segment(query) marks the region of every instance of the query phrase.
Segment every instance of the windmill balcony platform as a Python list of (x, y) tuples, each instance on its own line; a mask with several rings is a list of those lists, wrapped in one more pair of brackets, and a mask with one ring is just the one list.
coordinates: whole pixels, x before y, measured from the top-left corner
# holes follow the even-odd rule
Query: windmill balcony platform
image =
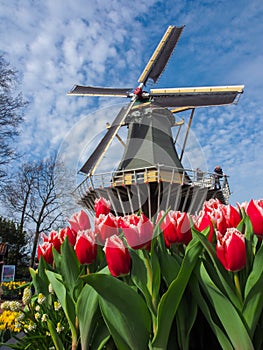
[(113, 215), (121, 216), (141, 211), (150, 218), (154, 218), (159, 211), (167, 209), (185, 211), (194, 214), (200, 210), (205, 200), (212, 198), (218, 198), (222, 203), (227, 204), (230, 195), (230, 191), (226, 175), (223, 177), (220, 184), (220, 188), (215, 189), (215, 178), (214, 173), (206, 172), (201, 173), (193, 169), (177, 168), (157, 164), (149, 167), (115, 171), (87, 176), (77, 188), (74, 192), (77, 202), (85, 207), (94, 215), (94, 205), (96, 198), (103, 197), (111, 202)]

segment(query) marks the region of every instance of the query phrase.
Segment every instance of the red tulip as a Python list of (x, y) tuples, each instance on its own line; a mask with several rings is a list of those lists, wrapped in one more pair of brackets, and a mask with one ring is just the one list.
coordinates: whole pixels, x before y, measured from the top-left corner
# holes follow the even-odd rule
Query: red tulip
[(249, 217), (252, 224), (254, 233), (258, 236), (258, 237), (263, 238), (263, 199), (259, 199), (261, 200), (251, 200), (248, 204), (246, 209), (246, 213)]
[(246, 249), (245, 238), (243, 234), (235, 228), (228, 228), (224, 236), (217, 230), (217, 241), (216, 250), (217, 256), (221, 263), (222, 263), (226, 270), (235, 272), (240, 270), (244, 268), (246, 264)]
[(109, 201), (104, 198), (100, 198), (95, 200), (95, 204), (94, 208), (95, 210), (95, 214), (96, 218), (97, 216), (98, 218), (100, 214), (108, 215), (106, 214), (110, 213), (111, 207), (110, 201)]
[(89, 264), (93, 262), (96, 258), (97, 252), (97, 246), (94, 232), (90, 229), (91, 230), (80, 231), (77, 236), (76, 243), (74, 248), (79, 261), (82, 264)]
[(139, 216), (133, 214), (123, 218), (122, 220), (119, 220), (119, 225), (123, 230), (126, 239), (130, 247), (134, 249), (139, 249), (143, 248), (150, 249), (151, 242), (153, 234), (153, 224), (143, 213)]
[(241, 216), (239, 212), (236, 208), (231, 205), (226, 205), (222, 204), (219, 200), (215, 199), (209, 199), (211, 200), (205, 202), (203, 206), (203, 211), (204, 211), (209, 215), (212, 222), (216, 227), (218, 231), (219, 231), (223, 234), (226, 232), (227, 228), (231, 228), (232, 227), (236, 228), (240, 222), (241, 220)]
[(131, 258), (129, 253), (127, 247), (125, 247), (124, 243), (119, 236), (115, 235), (112, 236), (108, 238), (107, 237), (105, 244), (104, 249), (109, 270), (112, 275), (116, 277), (127, 274), (130, 272), (131, 266)]
[(67, 236), (68, 238), (68, 242), (69, 240), (70, 245), (74, 246), (76, 242), (76, 232), (71, 229), (70, 227), (66, 227), (66, 228), (61, 229), (59, 233), (60, 239), (62, 242), (64, 241)]
[(78, 213), (73, 214), (71, 218), (68, 220), (71, 226), (71, 229), (76, 232), (86, 230), (91, 228), (89, 218), (87, 214), (84, 210), (82, 210)]
[(112, 214), (110, 213), (106, 215), (101, 214), (98, 218), (95, 218), (95, 232), (97, 236), (98, 240), (100, 244), (104, 245), (106, 239), (113, 235), (118, 235), (118, 225), (117, 218)]
[(210, 228), (209, 230), (208, 239), (211, 243), (213, 241), (214, 233), (214, 226), (210, 215), (206, 212), (202, 210), (203, 211), (200, 211), (199, 215), (195, 217), (193, 217), (194, 225), (195, 228), (200, 232), (204, 230), (204, 229), (208, 227)]
[[(184, 211), (183, 213), (178, 211), (170, 211), (166, 216), (162, 222), (160, 226), (163, 232), (166, 245), (168, 248), (173, 243), (182, 243), (187, 245), (191, 240), (192, 239), (192, 235), (191, 230), (190, 221), (186, 213)], [(158, 219), (160, 219), (160, 216), (158, 216)]]
[(204, 202), (203, 206), (203, 210), (208, 213), (210, 213), (215, 212), (213, 211), (222, 207), (220, 206), (224, 205), (217, 199), (212, 198), (209, 200)]
[(55, 231), (51, 231), (48, 237), (48, 242), (52, 244), (56, 250), (60, 253), (60, 250), (62, 242), (60, 239), (60, 238), (59, 234)]
[(40, 256), (44, 256), (43, 257), (47, 263), (52, 264), (53, 262), (53, 254), (52, 252), (53, 244), (49, 242), (44, 242), (43, 244), (38, 246), (38, 260), (40, 260)]

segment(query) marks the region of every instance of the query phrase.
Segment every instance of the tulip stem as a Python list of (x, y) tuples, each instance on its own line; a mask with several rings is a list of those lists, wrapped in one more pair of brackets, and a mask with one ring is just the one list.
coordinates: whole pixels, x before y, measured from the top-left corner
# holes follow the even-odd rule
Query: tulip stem
[(234, 281), (236, 289), (236, 291), (237, 295), (241, 302), (242, 304), (243, 300), (240, 284), (238, 274), (236, 271), (234, 274)]

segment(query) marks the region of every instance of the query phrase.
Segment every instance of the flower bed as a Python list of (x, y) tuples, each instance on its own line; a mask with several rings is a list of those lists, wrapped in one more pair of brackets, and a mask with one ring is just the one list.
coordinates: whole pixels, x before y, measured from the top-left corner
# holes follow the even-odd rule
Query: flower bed
[(2, 290), (2, 294), (3, 293), (1, 297), (2, 300), (18, 300), (22, 298), (23, 289), (22, 287), (28, 282), (24, 281), (10, 281), (8, 282), (1, 282), (0, 287), (1, 285)]
[(262, 348), (263, 270), (263, 200), (252, 200), (237, 207), (223, 205), (217, 200), (211, 200), (205, 203), (200, 213), (195, 216), (173, 211), (160, 212), (154, 224), (142, 214), (116, 218), (110, 212), (110, 204), (101, 198), (95, 205), (96, 216), (92, 230), (88, 216), (83, 210), (72, 216), (67, 227), (43, 236), (43, 243), (38, 247), (39, 265), (37, 270), (30, 270), (36, 295), (31, 296), (30, 289), (26, 288), (23, 297), (24, 306), (14, 310), (24, 316), (16, 319), (19, 325), (26, 335), (18, 341), (20, 348), (45, 349), (52, 347), (59, 349), (155, 349), (230, 349), (249, 350)]

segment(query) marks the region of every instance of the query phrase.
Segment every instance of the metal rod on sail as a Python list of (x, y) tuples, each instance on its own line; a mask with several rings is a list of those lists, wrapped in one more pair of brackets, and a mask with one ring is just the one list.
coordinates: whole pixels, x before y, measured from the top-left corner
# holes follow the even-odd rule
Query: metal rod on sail
[(192, 121), (194, 114), (195, 110), (193, 107), (188, 124), (186, 135), (185, 137), (183, 146), (180, 157), (180, 161), (181, 161), (184, 153), (186, 144), (190, 129)]

